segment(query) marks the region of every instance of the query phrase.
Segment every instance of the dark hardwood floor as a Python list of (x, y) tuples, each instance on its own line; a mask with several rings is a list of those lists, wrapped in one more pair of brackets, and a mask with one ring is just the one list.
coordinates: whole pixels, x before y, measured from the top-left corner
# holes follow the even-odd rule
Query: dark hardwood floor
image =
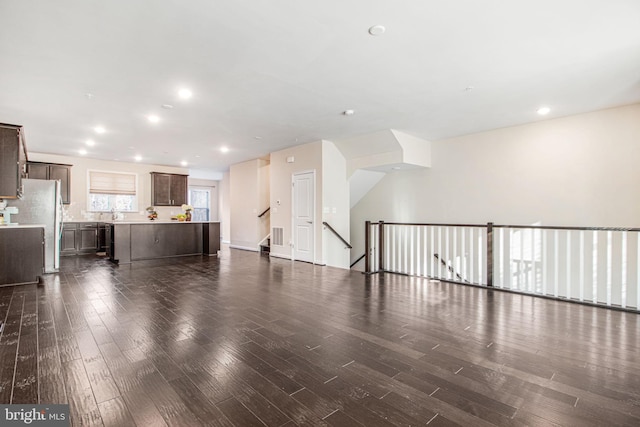
[(192, 257), (116, 266), (97, 256), (64, 258), (60, 274), (46, 276), (44, 285), (0, 288), (0, 317), (5, 323), (0, 340), (0, 403), (70, 403), (73, 425), (138, 426), (288, 426), (303, 425), (360, 426), (420, 425), (439, 426), (587, 426), (640, 425), (640, 315), (395, 275), (365, 276), (359, 273), (274, 259), (247, 252), (226, 250), (220, 258)]

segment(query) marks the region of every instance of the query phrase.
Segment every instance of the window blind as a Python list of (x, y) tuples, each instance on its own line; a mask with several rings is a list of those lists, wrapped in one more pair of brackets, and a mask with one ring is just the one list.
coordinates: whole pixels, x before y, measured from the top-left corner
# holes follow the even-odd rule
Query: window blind
[(93, 194), (131, 195), (136, 195), (136, 174), (103, 172), (95, 171), (89, 171), (89, 192)]

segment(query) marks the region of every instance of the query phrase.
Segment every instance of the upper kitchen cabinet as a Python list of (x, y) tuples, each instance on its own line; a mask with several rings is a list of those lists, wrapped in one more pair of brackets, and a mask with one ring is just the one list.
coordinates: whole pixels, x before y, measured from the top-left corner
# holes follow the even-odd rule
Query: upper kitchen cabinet
[(157, 206), (180, 206), (187, 203), (188, 183), (187, 184), (188, 175), (171, 174), (155, 172), (151, 172), (151, 181), (152, 205)]
[(28, 179), (61, 180), (61, 196), (64, 204), (70, 204), (70, 192), (71, 170), (72, 165), (64, 164), (59, 164), (39, 162), (27, 162), (27, 169)]
[(26, 149), (26, 145), (24, 141), (24, 131), (22, 126), (6, 124), (0, 124), (0, 198), (5, 199), (15, 199), (22, 196), (22, 185), (21, 181), (25, 176), (25, 166), (27, 158)]

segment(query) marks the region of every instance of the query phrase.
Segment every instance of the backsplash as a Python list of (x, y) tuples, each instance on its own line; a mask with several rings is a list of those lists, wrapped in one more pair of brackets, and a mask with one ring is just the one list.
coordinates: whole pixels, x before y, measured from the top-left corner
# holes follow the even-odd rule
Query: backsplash
[[(77, 204), (73, 202), (67, 205), (63, 205), (63, 222), (84, 221), (112, 221), (112, 212), (91, 212), (84, 209)], [(155, 207), (158, 214), (158, 220), (170, 220), (172, 216), (183, 213), (182, 209), (179, 207)], [(122, 216), (117, 219), (127, 221), (143, 221), (148, 220), (146, 210), (135, 212), (121, 212), (117, 213)]]

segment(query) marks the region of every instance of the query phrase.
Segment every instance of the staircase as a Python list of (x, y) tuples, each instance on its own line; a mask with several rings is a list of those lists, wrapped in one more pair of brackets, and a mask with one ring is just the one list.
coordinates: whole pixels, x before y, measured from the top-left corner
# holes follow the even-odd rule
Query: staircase
[(268, 238), (261, 244), (260, 245), (260, 254), (262, 255), (266, 255), (268, 256), (270, 252), (270, 236), (269, 238)]

